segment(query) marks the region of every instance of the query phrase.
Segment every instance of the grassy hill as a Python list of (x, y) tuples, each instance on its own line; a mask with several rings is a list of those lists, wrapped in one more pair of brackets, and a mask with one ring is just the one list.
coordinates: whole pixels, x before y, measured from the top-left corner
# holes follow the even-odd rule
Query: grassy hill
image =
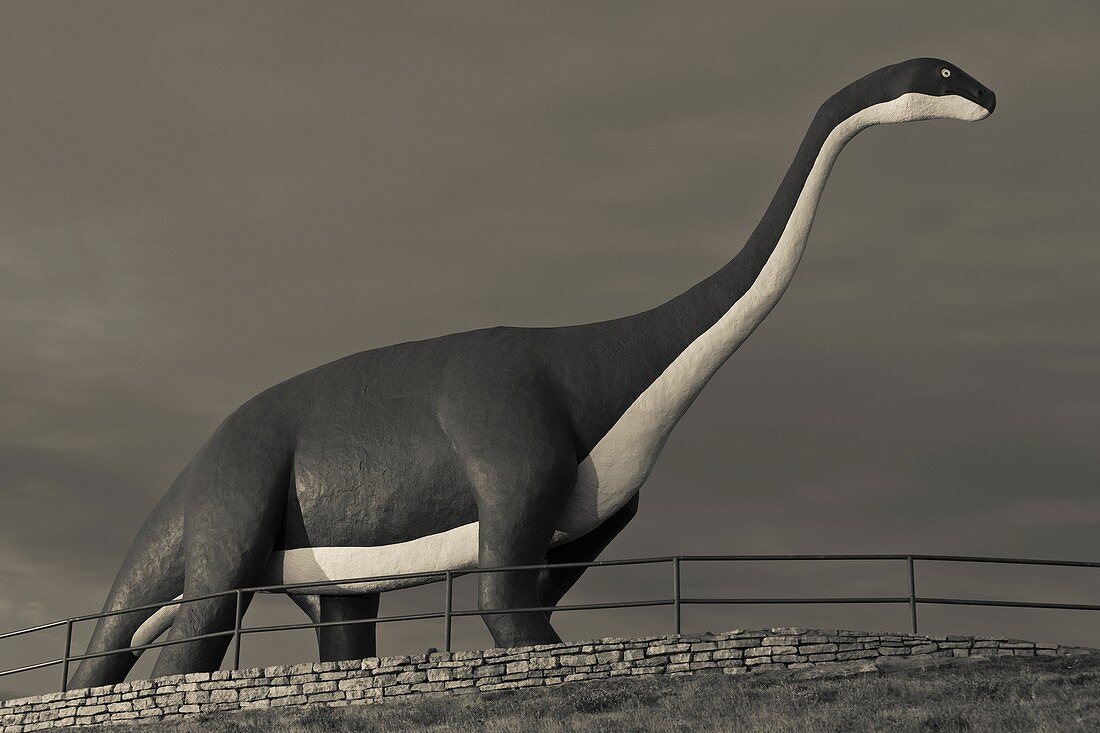
[(576, 731), (853, 731), (876, 730), (905, 731), (1053, 731), (1100, 730), (1100, 654), (1071, 657), (1000, 657), (985, 661), (927, 660), (924, 664), (879, 662), (829, 671), (778, 672), (738, 675), (702, 674), (689, 677), (650, 676), (504, 692), (449, 696), (431, 696), (364, 706), (272, 709), (193, 717), (179, 722), (160, 721), (146, 726), (110, 726), (111, 733), (163, 731), (167, 733), (305, 731), (323, 733), (350, 731), (420, 732), (477, 731), (571, 732)]

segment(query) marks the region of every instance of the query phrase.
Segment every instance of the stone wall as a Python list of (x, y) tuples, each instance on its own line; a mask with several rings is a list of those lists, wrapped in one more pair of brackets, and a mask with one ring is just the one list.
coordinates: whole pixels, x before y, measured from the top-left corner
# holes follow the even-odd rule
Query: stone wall
[(885, 658), (1060, 655), (1090, 653), (1094, 650), (998, 638), (947, 637), (778, 628), (713, 634), (612, 639), (521, 648), (385, 657), (356, 661), (189, 674), (0, 702), (0, 731), (18, 733), (54, 727), (175, 718), (196, 713), (306, 704), (340, 705), (369, 703), (422, 693), (456, 693), (554, 685), (567, 682), (649, 674), (686, 674), (708, 670), (737, 674), (773, 669), (804, 669)]

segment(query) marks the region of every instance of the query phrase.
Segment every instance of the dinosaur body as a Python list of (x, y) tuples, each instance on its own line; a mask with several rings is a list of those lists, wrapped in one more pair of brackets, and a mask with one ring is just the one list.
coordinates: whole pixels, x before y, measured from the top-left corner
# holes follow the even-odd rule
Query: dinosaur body
[[(405, 573), (593, 559), (634, 514), (638, 493), (671, 430), (714, 373), (763, 320), (784, 293), (801, 258), (826, 179), (842, 148), (858, 131), (875, 124), (934, 118), (981, 119), (993, 110), (993, 93), (945, 61), (920, 59), (880, 70), (847, 87), (822, 105), (762, 221), (738, 255), (722, 269), (681, 295), (647, 312), (609, 321), (559, 328), (492, 328), (381, 348), (340, 359), (270, 388), (234, 411), (186, 467), (140, 532), (107, 601), (107, 608), (123, 608), (262, 583), (293, 583)], [(104, 619), (97, 628), (89, 649), (102, 650), (149, 642), (170, 624), (173, 639), (232, 627), (232, 604), (216, 599)], [(578, 569), (480, 574), (479, 601), (484, 610), (555, 604), (581, 573)], [(294, 598), (316, 620), (371, 617), (377, 610), (377, 594), (402, 583), (377, 581), (304, 589)], [(501, 646), (558, 640), (545, 613), (485, 615), (496, 642)], [(224, 637), (165, 647), (154, 675), (216, 668), (226, 647)], [(338, 658), (373, 653), (373, 632), (359, 626), (321, 633), (322, 657)], [(131, 655), (115, 655), (83, 664), (73, 684), (88, 685), (118, 681), (134, 662)]]

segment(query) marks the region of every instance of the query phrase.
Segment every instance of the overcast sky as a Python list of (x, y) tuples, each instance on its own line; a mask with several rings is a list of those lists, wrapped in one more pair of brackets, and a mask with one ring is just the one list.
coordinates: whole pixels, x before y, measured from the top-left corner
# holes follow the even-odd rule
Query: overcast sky
[[(736, 253), (768, 202), (819, 102), (874, 68), (916, 56), (940, 56), (957, 64), (998, 93), (997, 114), (979, 125), (940, 121), (870, 130), (844, 151), (829, 185), (800, 272), (773, 315), (719, 373), (673, 434), (643, 494), (639, 516), (606, 553), (620, 557), (677, 553), (892, 552), (988, 554), (1100, 560), (1100, 246), (1097, 235), (1100, 6), (1093, 2), (714, 3), (4, 3), (0, 19), (0, 628), (14, 628), (98, 609), (139, 523), (223, 416), (257, 391), (316, 365), (365, 348), (496, 324), (546, 326), (601, 320), (652, 307), (711, 273)], [(1027, 633), (1100, 645), (1095, 617), (1049, 616)], [(1094, 576), (1058, 585), (1044, 574), (1032, 591), (1047, 598), (1100, 602)], [(797, 593), (764, 577), (751, 591), (711, 577), (713, 594)], [(859, 618), (812, 608), (796, 620), (853, 625)], [(982, 593), (967, 580), (955, 593)]]

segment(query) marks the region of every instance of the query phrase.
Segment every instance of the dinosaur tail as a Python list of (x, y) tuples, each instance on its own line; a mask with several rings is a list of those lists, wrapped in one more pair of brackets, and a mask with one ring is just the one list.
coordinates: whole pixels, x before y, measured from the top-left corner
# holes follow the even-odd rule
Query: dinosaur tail
[[(138, 647), (152, 643), (170, 628), (179, 610), (180, 603), (160, 607), (147, 619), (143, 622), (133, 634), (130, 643), (130, 647)], [(172, 600), (182, 600), (182, 593)], [(133, 651), (134, 656), (140, 656), (141, 651)]]

